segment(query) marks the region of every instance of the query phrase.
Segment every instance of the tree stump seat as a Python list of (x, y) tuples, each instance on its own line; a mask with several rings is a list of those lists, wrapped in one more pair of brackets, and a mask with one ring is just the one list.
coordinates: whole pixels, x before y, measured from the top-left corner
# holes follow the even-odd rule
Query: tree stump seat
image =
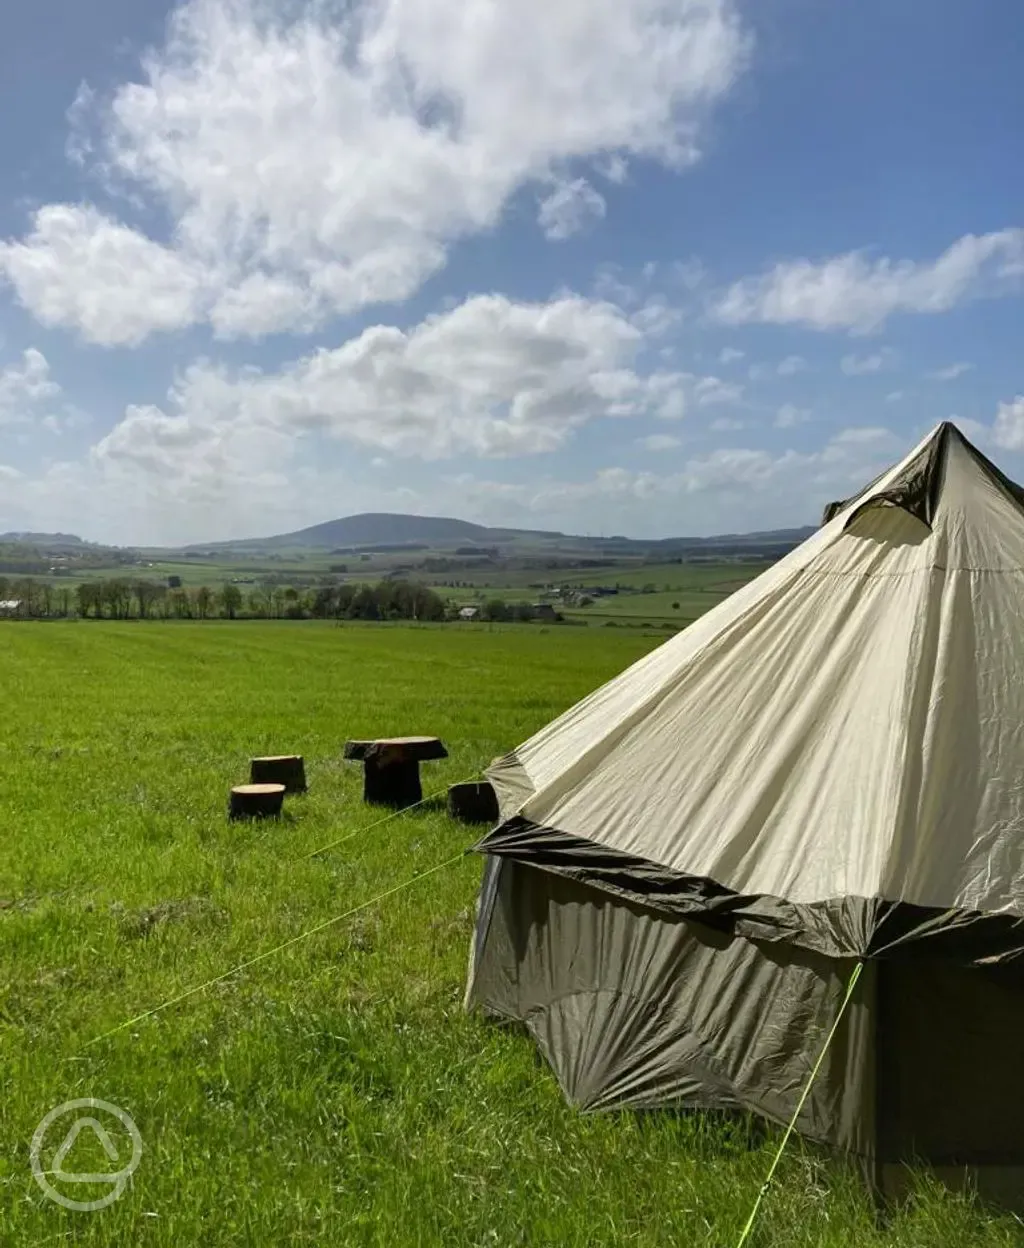
[(363, 762), (364, 768), (364, 802), (390, 806), (398, 809), (417, 804), (423, 799), (419, 769), (420, 762), (447, 758), (449, 753), (437, 737), (409, 736), (372, 740), (349, 740), (344, 747), (344, 759)]
[(286, 787), (282, 784), (263, 783), (234, 786), (231, 791), (229, 805), (229, 818), (233, 820), (272, 817), (280, 816)]
[(468, 823), (496, 823), (499, 816), (497, 797), (491, 783), (487, 781), (459, 783), (448, 788), (447, 803), (450, 816)]
[(304, 793), (307, 789), (303, 757), (294, 755), (282, 755), (280, 756), (264, 756), (251, 759), (250, 766), (250, 782), (255, 785), (269, 783), (284, 784), (286, 794)]

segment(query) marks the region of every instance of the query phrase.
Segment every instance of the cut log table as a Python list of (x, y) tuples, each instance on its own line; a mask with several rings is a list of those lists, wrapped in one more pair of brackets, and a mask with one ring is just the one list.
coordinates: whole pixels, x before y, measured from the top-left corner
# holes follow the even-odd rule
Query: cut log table
[(267, 817), (277, 817), (281, 811), (286, 787), (281, 784), (265, 784), (236, 785), (231, 791), (229, 806), (229, 818), (233, 820)]
[(251, 759), (250, 768), (250, 780), (252, 784), (272, 783), (283, 784), (287, 794), (306, 792), (307, 787), (304, 769), (304, 762), (301, 756), (288, 755), (284, 756), (264, 756)]
[(364, 763), (364, 798), (366, 802), (401, 808), (417, 804), (423, 799), (419, 770), (419, 762), (446, 758), (448, 753), (442, 742), (435, 737), (409, 736), (387, 739), (350, 741), (345, 744), (344, 758)]

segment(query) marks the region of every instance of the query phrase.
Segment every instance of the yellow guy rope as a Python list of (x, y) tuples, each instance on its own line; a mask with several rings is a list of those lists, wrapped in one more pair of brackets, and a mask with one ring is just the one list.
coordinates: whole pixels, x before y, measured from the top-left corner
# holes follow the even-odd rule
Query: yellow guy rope
[(788, 1125), (735, 1248), (743, 1248), (748, 1241), (765, 1195), (773, 1179), (776, 1170), (826, 1054), (838, 1028), (862, 971), (864, 962), (860, 961), (854, 967), (850, 976), (843, 1001), (812, 1070)]
[(188, 998), (205, 990), (307, 938), (360, 912), (402, 891), (417, 882), (444, 869), (465, 857), (466, 851), (461, 849), (458, 854), (416, 875), (400, 884), (378, 894), (368, 900), (293, 937), (272, 948), (233, 967), (227, 971), (127, 1020), (109, 1031), (88, 1041), (83, 1047), (87, 1048)]
[[(415, 803), (396, 810), (333, 841), (319, 847), (308, 853), (300, 855), (295, 861), (303, 861), (317, 856), (363, 833), (368, 832), (410, 811), (431, 801), (445, 793), (450, 784), (445, 787), (427, 795)], [(476, 779), (476, 772), (474, 775), (455, 783), (469, 783)]]

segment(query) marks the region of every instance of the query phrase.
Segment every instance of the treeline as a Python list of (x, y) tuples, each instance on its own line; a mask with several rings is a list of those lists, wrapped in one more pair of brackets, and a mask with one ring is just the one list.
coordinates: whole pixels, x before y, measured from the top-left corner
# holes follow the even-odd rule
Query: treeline
[(226, 618), (402, 620), (440, 621), (450, 617), (458, 610), (428, 587), (409, 582), (385, 581), (376, 585), (362, 584), (302, 588), (279, 586), (254, 586), (246, 592), (231, 582), (220, 587), (170, 587), (158, 582), (127, 578), (96, 579), (71, 586), (39, 580), (19, 580), (0, 576), (0, 602), (18, 602), (18, 607), (5, 613), (29, 618), (142, 619), (197, 619)]

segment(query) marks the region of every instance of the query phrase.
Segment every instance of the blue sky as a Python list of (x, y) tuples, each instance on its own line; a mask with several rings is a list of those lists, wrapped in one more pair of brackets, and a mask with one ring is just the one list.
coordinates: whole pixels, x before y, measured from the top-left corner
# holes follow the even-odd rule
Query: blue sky
[(126, 545), (268, 534), (363, 510), (400, 510), (586, 533), (705, 534), (814, 522), (824, 501), (855, 489), (949, 417), (1012, 475), (1024, 477), (1024, 83), (1019, 72), (1024, 16), (1016, 0), (869, 0), (843, 5), (797, 0), (319, 0), (198, 0), (174, 7), (123, 0), (40, 0), (4, 15), (0, 57), (0, 413), (0, 529), (59, 529)]

